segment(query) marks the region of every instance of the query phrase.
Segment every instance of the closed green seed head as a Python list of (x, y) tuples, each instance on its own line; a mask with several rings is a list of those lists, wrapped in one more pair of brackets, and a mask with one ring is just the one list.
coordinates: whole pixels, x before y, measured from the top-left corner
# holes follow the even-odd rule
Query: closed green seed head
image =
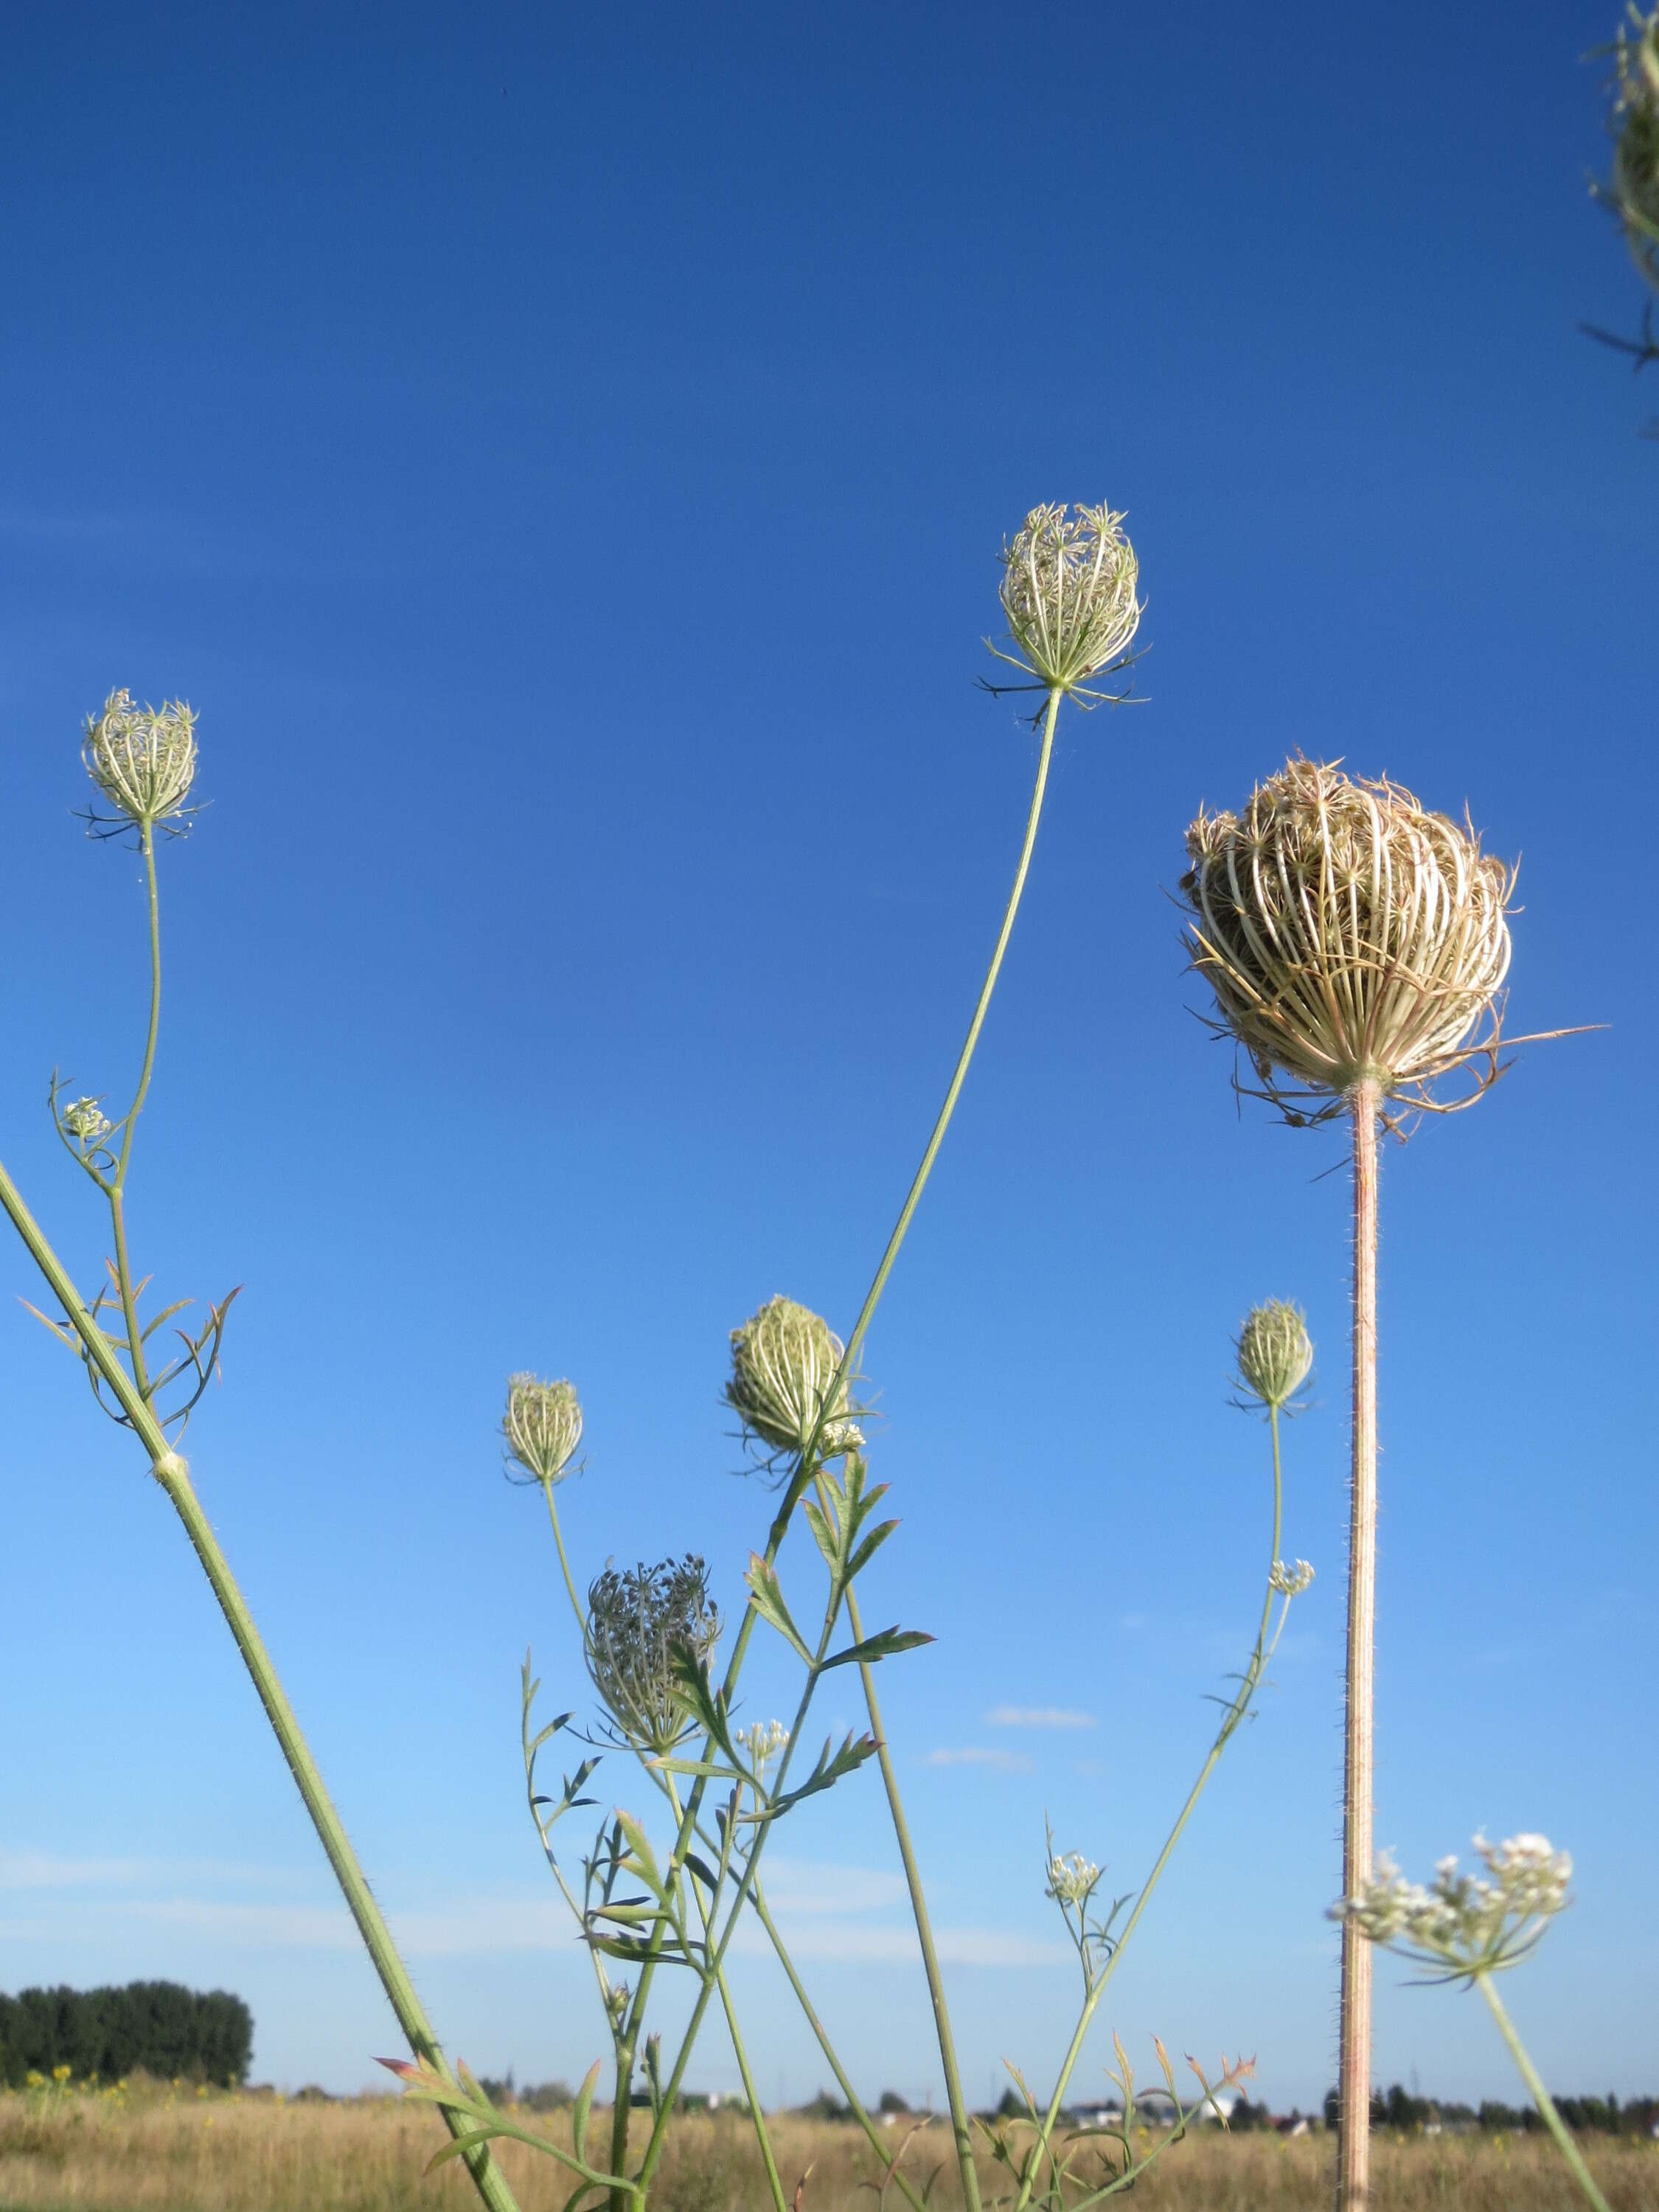
[(850, 1418), (846, 1381), (842, 1383), (821, 1428), (817, 1423), (845, 1348), (825, 1321), (800, 1304), (781, 1295), (774, 1297), (745, 1323), (731, 1332), (732, 1376), (725, 1387), (725, 1399), (739, 1417), (745, 1436), (769, 1457), (799, 1456), (818, 1426), (817, 1455), (828, 1461), (862, 1445), (862, 1432)]
[(1267, 1301), (1252, 1310), (1244, 1321), (1236, 1346), (1239, 1380), (1248, 1397), (1264, 1407), (1282, 1411), (1306, 1380), (1312, 1368), (1313, 1347), (1301, 1309), (1287, 1301)]
[(1045, 686), (1068, 691), (1105, 669), (1127, 649), (1145, 608), (1137, 599), (1138, 559), (1121, 527), (1125, 516), (1105, 507), (1077, 506), (1070, 514), (1064, 503), (1036, 506), (1001, 556), (1004, 571), (1000, 596), (1019, 660)]
[(526, 1372), (510, 1377), (503, 1431), (511, 1476), (514, 1462), (524, 1471), (524, 1477), (550, 1487), (563, 1478), (580, 1442), (584, 1421), (574, 1387), (567, 1380), (544, 1382)]
[(198, 750), (194, 735), (196, 717), (188, 705), (177, 700), (158, 709), (137, 707), (125, 689), (112, 690), (100, 714), (85, 719), (82, 756), (90, 776), (118, 818), (142, 828), (151, 828), (181, 814), (196, 773)]

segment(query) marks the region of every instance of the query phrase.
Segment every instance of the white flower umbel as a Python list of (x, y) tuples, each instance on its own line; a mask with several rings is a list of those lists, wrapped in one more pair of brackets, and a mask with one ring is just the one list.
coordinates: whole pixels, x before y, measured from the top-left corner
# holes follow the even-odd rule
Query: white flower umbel
[(1466, 1983), (1479, 1990), (1545, 2123), (1583, 2197), (1598, 2212), (1611, 2212), (1498, 1994), (1492, 1977), (1530, 1956), (1554, 1917), (1570, 1904), (1571, 1857), (1538, 1833), (1522, 1833), (1494, 1845), (1477, 1833), (1473, 1844), (1486, 1874), (1460, 1874), (1455, 1856), (1438, 1861), (1433, 1882), (1427, 1887), (1407, 1881), (1388, 1853), (1379, 1854), (1372, 1878), (1331, 1909), (1330, 1917), (1348, 1923), (1359, 1936), (1419, 1966), (1427, 1982)]
[(1002, 556), (1005, 573), (1000, 593), (1014, 653), (992, 652), (1034, 678), (1036, 688), (1070, 696), (1090, 706), (1109, 696), (1085, 690), (1088, 680), (1121, 663), (1137, 631), (1145, 606), (1137, 599), (1138, 559), (1121, 527), (1125, 517), (1106, 507), (1078, 506), (1069, 513), (1062, 502), (1036, 507)]
[(1478, 1834), (1473, 1845), (1487, 1874), (1460, 1873), (1455, 1855), (1438, 1861), (1433, 1882), (1426, 1887), (1408, 1881), (1388, 1853), (1379, 1854), (1373, 1878), (1332, 1909), (1332, 1917), (1352, 1919), (1368, 1939), (1428, 1970), (1431, 1978), (1464, 1979), (1514, 1966), (1537, 1946), (1553, 1917), (1568, 1905), (1572, 1860), (1540, 1835), (1524, 1833), (1494, 1845)]
[(1659, 8), (1644, 19), (1632, 5), (1628, 17), (1634, 31), (1621, 37), (1617, 45), (1618, 81), (1613, 118), (1617, 133), (1609, 195), (1617, 208), (1632, 254), (1648, 282), (1659, 289)]
[(1079, 1851), (1051, 1856), (1048, 1862), (1046, 1894), (1058, 1903), (1074, 1905), (1088, 1900), (1099, 1880), (1101, 1869)]
[(1270, 1571), (1270, 1586), (1275, 1591), (1291, 1598), (1301, 1595), (1310, 1587), (1315, 1578), (1315, 1569), (1307, 1560), (1299, 1559), (1291, 1566), (1282, 1560), (1275, 1560)]
[(187, 811), (184, 804), (192, 785), (198, 761), (194, 714), (188, 704), (178, 700), (159, 708), (137, 707), (125, 688), (111, 692), (100, 713), (85, 719), (82, 755), (91, 779), (114, 812), (113, 817), (89, 817), (94, 834), (112, 835), (131, 824), (147, 834), (161, 823), (177, 830)]
[(757, 1722), (735, 1732), (733, 1741), (748, 1754), (757, 1777), (763, 1780), (766, 1768), (791, 1741), (791, 1732), (780, 1721), (774, 1719), (768, 1722)]

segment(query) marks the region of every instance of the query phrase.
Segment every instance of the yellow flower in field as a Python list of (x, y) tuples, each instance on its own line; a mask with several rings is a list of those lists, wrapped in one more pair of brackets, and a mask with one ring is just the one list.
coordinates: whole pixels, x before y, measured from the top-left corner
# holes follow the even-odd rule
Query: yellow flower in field
[(32, 2089), (43, 2087), (45, 2084), (45, 2076), (38, 2070), (29, 2069), (26, 2075), (26, 2087)]
[(56, 2082), (62, 2084), (69, 2082), (72, 2077), (72, 2069), (68, 2063), (60, 2063), (52, 2069), (52, 2080)]

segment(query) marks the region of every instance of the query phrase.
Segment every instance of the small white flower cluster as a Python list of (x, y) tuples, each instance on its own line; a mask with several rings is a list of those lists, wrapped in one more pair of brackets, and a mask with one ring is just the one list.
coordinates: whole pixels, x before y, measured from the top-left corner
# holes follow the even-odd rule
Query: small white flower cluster
[(60, 1119), (63, 1130), (85, 1150), (96, 1146), (112, 1133), (113, 1125), (102, 1113), (96, 1098), (83, 1097), (74, 1101), (63, 1109)]
[(1437, 1862), (1434, 1882), (1427, 1887), (1407, 1881), (1388, 1853), (1379, 1855), (1374, 1878), (1333, 1909), (1332, 1917), (1353, 1919), (1368, 1938), (1413, 1960), (1458, 1977), (1499, 1970), (1516, 1964), (1535, 1947), (1551, 1918), (1568, 1904), (1572, 1859), (1540, 1835), (1525, 1832), (1493, 1845), (1478, 1833), (1473, 1845), (1492, 1878), (1460, 1874), (1455, 1856)]
[(1081, 1905), (1085, 1902), (1099, 1878), (1101, 1869), (1079, 1852), (1053, 1856), (1048, 1863), (1046, 1894), (1064, 1906)]
[(790, 1743), (790, 1731), (775, 1719), (765, 1723), (757, 1722), (736, 1732), (734, 1741), (748, 1755), (757, 1774), (763, 1777), (765, 1767)]
[(1270, 1571), (1270, 1588), (1291, 1598), (1303, 1595), (1310, 1586), (1315, 1578), (1315, 1569), (1306, 1559), (1297, 1559), (1291, 1566), (1281, 1560), (1275, 1560)]

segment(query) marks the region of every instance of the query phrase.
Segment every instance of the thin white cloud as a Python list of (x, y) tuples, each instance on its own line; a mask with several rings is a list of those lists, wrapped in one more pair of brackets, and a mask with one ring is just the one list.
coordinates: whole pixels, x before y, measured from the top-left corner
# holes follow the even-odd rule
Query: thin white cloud
[(958, 1748), (937, 1748), (925, 1754), (923, 1764), (936, 1767), (976, 1766), (1003, 1772), (1027, 1772), (1032, 1771), (1033, 1761), (1026, 1755), (998, 1747), (968, 1747)]
[(1096, 1716), (1079, 1710), (1051, 1706), (1024, 1707), (1004, 1703), (993, 1707), (984, 1717), (987, 1726), (1030, 1730), (1087, 1730), (1098, 1725)]
[[(355, 1953), (362, 1940), (342, 1904), (202, 1895), (210, 1881), (287, 1887), (293, 1876), (258, 1868), (116, 1860), (73, 1860), (41, 1854), (8, 1853), (0, 1857), (0, 1890), (34, 1891), (23, 1917), (0, 1914), (0, 1943), (106, 1942), (146, 1927), (196, 1938), (212, 1948)], [(766, 1883), (768, 1903), (793, 1958), (817, 1962), (914, 1963), (918, 1944), (904, 1907), (905, 1885), (896, 1871), (780, 1856), (771, 1862)], [(447, 1909), (400, 1910), (387, 1902), (387, 1917), (400, 1948), (410, 1959), (484, 1957), (568, 1949), (579, 1941), (568, 1913), (555, 1895), (528, 1891), (463, 1898)], [(996, 1967), (1046, 1965), (1071, 1955), (1063, 1948), (1004, 1929), (964, 1926), (938, 1930), (939, 1953), (950, 1964)], [(770, 1939), (747, 1915), (732, 1941), (740, 1954), (770, 1956)], [(985, 1753), (979, 1759), (1000, 1765), (1011, 1754)], [(55, 1906), (51, 1893), (74, 1893)]]

